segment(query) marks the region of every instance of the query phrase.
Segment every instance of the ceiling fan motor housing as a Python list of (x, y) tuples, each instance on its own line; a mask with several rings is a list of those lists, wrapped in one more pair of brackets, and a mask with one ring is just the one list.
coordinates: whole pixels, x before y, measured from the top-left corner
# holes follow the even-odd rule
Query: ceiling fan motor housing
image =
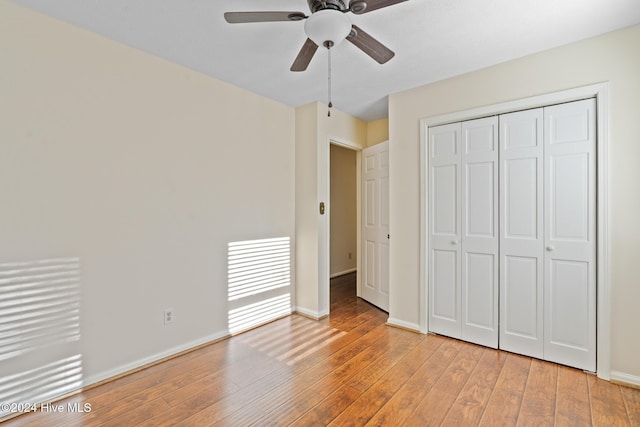
[(312, 13), (314, 13), (320, 10), (331, 9), (340, 11), (344, 12), (348, 10), (347, 6), (343, 0), (307, 0), (310, 9)]

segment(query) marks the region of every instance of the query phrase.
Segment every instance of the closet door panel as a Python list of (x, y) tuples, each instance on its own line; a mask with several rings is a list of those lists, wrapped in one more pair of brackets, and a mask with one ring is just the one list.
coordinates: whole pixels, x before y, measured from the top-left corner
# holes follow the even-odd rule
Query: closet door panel
[(458, 165), (454, 164), (453, 164), (432, 167), (432, 188), (433, 196), (437, 203), (433, 208), (433, 232), (434, 236), (448, 238), (456, 238), (458, 233), (458, 189)]
[(546, 195), (545, 216), (545, 359), (595, 372), (596, 282), (595, 260), (596, 254), (596, 169), (595, 100), (589, 99), (545, 108), (545, 191)]
[[(456, 286), (451, 286), (457, 282), (458, 270), (458, 257), (456, 251), (435, 249), (432, 253), (433, 287), (432, 297), (433, 299), (433, 310), (432, 314), (434, 318), (453, 323), (457, 323), (458, 311), (457, 303), (458, 297)], [(456, 328), (456, 332), (452, 332), (454, 335), (459, 336)]]
[(541, 261), (539, 257), (514, 256), (503, 256), (501, 270), (501, 302), (502, 306), (500, 326), (501, 330), (500, 343), (500, 348), (538, 358), (543, 358), (543, 347), (542, 342), (543, 326), (541, 322), (542, 316), (542, 299), (539, 297), (542, 279), (541, 274)]
[(460, 123), (430, 128), (428, 137), (429, 165), (429, 269), (428, 277), (429, 285), (429, 330), (441, 334), (456, 338), (461, 338), (461, 256), (459, 243), (461, 235), (461, 203), (460, 186), (461, 178), (460, 155)]
[(496, 208), (495, 210), (496, 194), (495, 188), (497, 184), (496, 180), (495, 161), (487, 161), (485, 162), (469, 163), (465, 165), (465, 183), (466, 189), (464, 202), (466, 206), (464, 218), (465, 222), (465, 238), (486, 238), (491, 239), (496, 237), (495, 226)]
[(543, 358), (543, 282), (544, 278), (543, 193), (543, 109), (537, 109), (500, 115), (500, 320), (500, 348), (534, 357)]
[(498, 117), (490, 117), (461, 123), (462, 151), (461, 159), (462, 173), (462, 207), (461, 271), (462, 277), (462, 339), (497, 349), (498, 343), (498, 217)]
[(496, 313), (497, 306), (496, 283), (497, 285), (496, 268), (496, 258), (493, 254), (473, 253), (465, 251), (465, 258), (466, 272), (463, 287), (465, 291), (465, 299), (469, 302), (466, 304), (465, 317), (465, 325), (469, 328), (479, 328), (488, 331), (495, 331), (495, 335), (496, 341), (495, 346), (497, 346), (497, 325), (494, 314)]
[(549, 216), (553, 221), (548, 225), (550, 237), (552, 241), (574, 242), (580, 244), (589, 243), (589, 217), (590, 189), (589, 180), (591, 159), (588, 153), (553, 155), (549, 156), (548, 175), (551, 181), (548, 187)]
[(589, 291), (588, 287), (589, 267), (588, 263), (562, 260), (551, 260), (549, 264), (550, 270), (548, 275), (549, 281), (548, 287), (550, 292), (548, 300), (551, 305), (547, 308), (554, 327), (549, 328), (549, 341), (554, 344), (584, 349), (588, 347), (589, 342), (588, 331), (584, 326), (589, 323)]
[(503, 234), (505, 239), (520, 240), (522, 244), (527, 240), (534, 243), (539, 239), (538, 225), (539, 221), (538, 196), (538, 181), (539, 159), (535, 157), (528, 158), (514, 159), (503, 161), (504, 175), (504, 204), (503, 208), (504, 222)]

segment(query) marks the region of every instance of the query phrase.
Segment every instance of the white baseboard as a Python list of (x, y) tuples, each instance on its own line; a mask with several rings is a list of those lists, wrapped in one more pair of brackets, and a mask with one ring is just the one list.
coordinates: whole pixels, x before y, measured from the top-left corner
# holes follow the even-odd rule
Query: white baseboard
[(611, 370), (610, 375), (610, 379), (615, 382), (627, 384), (636, 387), (640, 387), (640, 376), (637, 376), (625, 373)]
[(305, 308), (301, 307), (297, 307), (293, 310), (297, 313), (314, 320), (319, 320), (328, 316), (328, 313), (324, 313), (324, 314), (317, 311), (309, 310)]
[(333, 278), (348, 274), (352, 273), (357, 271), (357, 268), (353, 268), (343, 271), (334, 273), (330, 275), (330, 278)]
[(407, 322), (402, 320), (390, 317), (387, 320), (387, 324), (419, 333), (420, 333), (420, 325), (416, 323)]
[(82, 384), (82, 388), (89, 386), (123, 375), (159, 361), (166, 358), (211, 342), (217, 341), (230, 336), (229, 331), (224, 331), (209, 335), (190, 342), (179, 345), (141, 359), (136, 360), (132, 362), (83, 378)]

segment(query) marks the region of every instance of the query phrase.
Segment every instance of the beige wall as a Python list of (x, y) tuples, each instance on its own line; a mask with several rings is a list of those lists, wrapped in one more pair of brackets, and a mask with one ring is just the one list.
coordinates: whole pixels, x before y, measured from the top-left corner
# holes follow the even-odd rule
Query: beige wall
[(318, 313), (318, 256), (319, 252), (318, 233), (319, 222), (318, 211), (317, 147), (318, 143), (318, 106), (315, 102), (295, 109), (295, 161), (296, 165), (295, 174), (295, 242), (296, 256), (295, 281), (296, 309), (300, 311), (313, 316)]
[(357, 198), (356, 175), (356, 151), (331, 144), (330, 149), (330, 269), (331, 276), (337, 275), (351, 271), (356, 269), (357, 249)]
[(331, 117), (327, 117), (327, 106), (320, 103), (313, 103), (296, 109), (296, 240), (296, 307), (299, 312), (315, 317), (320, 317), (328, 314), (328, 291), (330, 250), (329, 245), (329, 215), (320, 215), (318, 207), (320, 202), (329, 202), (329, 145), (331, 141), (352, 146), (355, 150), (366, 147), (367, 126), (364, 122), (332, 108)]
[(638, 337), (640, 289), (638, 282), (638, 256), (640, 252), (640, 223), (637, 218), (640, 211), (640, 142), (640, 25), (627, 29), (523, 58), (390, 96), (390, 115), (391, 233), (393, 237), (391, 251), (391, 277), (390, 316), (411, 324), (419, 323), (419, 204), (419, 120), (449, 113), (606, 81), (610, 82), (609, 152), (610, 196), (609, 210), (611, 226), (610, 232), (612, 312), (611, 345), (612, 373), (629, 376), (640, 384), (640, 341)]
[[(81, 284), (81, 351), (85, 381), (91, 382), (227, 333), (227, 242), (294, 235), (295, 113), (294, 109), (7, 2), (0, 0), (0, 94), (0, 263), (72, 256), (80, 258)], [(25, 356), (0, 362), (0, 378), (27, 368), (33, 360)], [(163, 309), (174, 307), (176, 323), (163, 326)]]
[(389, 140), (389, 119), (381, 119), (375, 121), (367, 122), (367, 147), (369, 147), (385, 141)]

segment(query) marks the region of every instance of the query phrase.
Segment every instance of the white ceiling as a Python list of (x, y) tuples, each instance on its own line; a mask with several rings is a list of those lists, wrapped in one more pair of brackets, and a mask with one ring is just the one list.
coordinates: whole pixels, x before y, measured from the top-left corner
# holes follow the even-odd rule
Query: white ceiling
[[(351, 21), (395, 51), (396, 56), (385, 65), (379, 65), (350, 43), (342, 43), (332, 50), (333, 80), (333, 103), (335, 108), (368, 121), (387, 117), (387, 95), (393, 93), (625, 27), (640, 23), (640, 0), (409, 0), (402, 3), (362, 15), (349, 14)], [(142, 50), (292, 106), (299, 106), (315, 101), (327, 102), (327, 50), (319, 49), (306, 72), (290, 73), (289, 68), (306, 38), (302, 22), (227, 24), (222, 17), (225, 11), (281, 10), (309, 12), (306, 0), (12, 0), (20, 4)]]

